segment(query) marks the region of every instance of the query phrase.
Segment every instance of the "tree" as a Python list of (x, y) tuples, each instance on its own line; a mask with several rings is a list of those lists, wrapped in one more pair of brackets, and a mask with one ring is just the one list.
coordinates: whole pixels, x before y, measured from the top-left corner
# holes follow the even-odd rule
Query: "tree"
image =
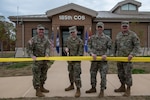
[(3, 42), (5, 38), (5, 37), (4, 34), (5, 36), (4, 32), (5, 34), (4, 23), (5, 17), (4, 16), (0, 16), (0, 50), (3, 51)]
[[(7, 21), (5, 21), (5, 17), (4, 16), (0, 16), (0, 49), (3, 53), (4, 48), (8, 48), (3, 46), (9, 46), (9, 51), (12, 43), (13, 41), (14, 43), (16, 39), (15, 36), (15, 30), (16, 30), (13, 24), (14, 23), (11, 23)], [(7, 43), (4, 45), (2, 44)]]

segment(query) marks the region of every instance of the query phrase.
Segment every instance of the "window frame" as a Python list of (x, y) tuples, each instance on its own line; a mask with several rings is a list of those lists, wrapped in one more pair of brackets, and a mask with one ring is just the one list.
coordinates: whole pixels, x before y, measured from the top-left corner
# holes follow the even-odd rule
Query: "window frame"
[(121, 10), (126, 11), (136, 11), (137, 9), (136, 5), (128, 3), (129, 4), (125, 4), (121, 6)]
[[(108, 35), (112, 40), (112, 29), (104, 29), (103, 31), (105, 35)], [(109, 33), (107, 32), (105, 31), (109, 31)]]

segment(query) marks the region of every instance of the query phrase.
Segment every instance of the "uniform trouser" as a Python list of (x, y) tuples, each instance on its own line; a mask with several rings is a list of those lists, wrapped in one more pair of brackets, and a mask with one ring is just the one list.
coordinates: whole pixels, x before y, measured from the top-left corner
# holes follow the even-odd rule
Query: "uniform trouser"
[(81, 76), (80, 78), (81, 72), (81, 62), (79, 61), (70, 61), (72, 62), (68, 62), (68, 66), (69, 76), (70, 83), (74, 83), (74, 81), (77, 88), (81, 88)]
[(132, 86), (132, 71), (133, 63), (131, 62), (117, 62), (118, 74), (119, 79), (121, 83), (122, 84), (126, 84), (128, 86)]
[(33, 85), (36, 90), (39, 86), (40, 86), (44, 85), (47, 78), (47, 74), (48, 68), (47, 61), (35, 61), (32, 68), (33, 76)]
[(101, 72), (100, 73), (101, 79), (101, 84), (100, 82), (101, 88), (102, 90), (106, 89), (106, 83), (107, 79), (106, 81), (106, 75), (108, 71), (108, 66), (107, 61), (92, 61), (91, 64), (90, 72), (91, 78), (91, 83), (92, 87), (96, 87), (97, 81), (96, 76), (97, 78), (97, 71)]

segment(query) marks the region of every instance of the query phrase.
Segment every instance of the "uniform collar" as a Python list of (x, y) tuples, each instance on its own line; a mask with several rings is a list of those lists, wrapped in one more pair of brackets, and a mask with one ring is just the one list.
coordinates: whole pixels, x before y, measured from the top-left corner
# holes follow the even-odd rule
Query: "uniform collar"
[(129, 35), (129, 31), (125, 32), (122, 32), (122, 35)]
[(78, 36), (74, 37), (71, 36), (72, 41), (73, 40), (76, 40), (78, 38), (76, 37)]
[(104, 33), (102, 32), (101, 34), (97, 33), (96, 36), (97, 37), (104, 37)]

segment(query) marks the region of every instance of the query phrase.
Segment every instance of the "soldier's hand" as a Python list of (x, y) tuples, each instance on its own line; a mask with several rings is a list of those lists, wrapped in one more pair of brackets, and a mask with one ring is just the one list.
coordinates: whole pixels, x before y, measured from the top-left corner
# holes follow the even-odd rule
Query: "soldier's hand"
[(47, 55), (46, 53), (45, 57), (49, 57), (48, 53)]
[(107, 56), (106, 55), (102, 55), (102, 60), (106, 60)]
[(68, 53), (69, 51), (69, 49), (67, 48), (65, 48), (65, 52)]
[(36, 60), (36, 56), (32, 56), (32, 59), (35, 60)]
[(97, 56), (97, 55), (92, 53), (91, 56), (92, 54), (93, 60), (96, 60)]
[(134, 56), (130, 55), (128, 57), (128, 61), (130, 61), (133, 57)]

